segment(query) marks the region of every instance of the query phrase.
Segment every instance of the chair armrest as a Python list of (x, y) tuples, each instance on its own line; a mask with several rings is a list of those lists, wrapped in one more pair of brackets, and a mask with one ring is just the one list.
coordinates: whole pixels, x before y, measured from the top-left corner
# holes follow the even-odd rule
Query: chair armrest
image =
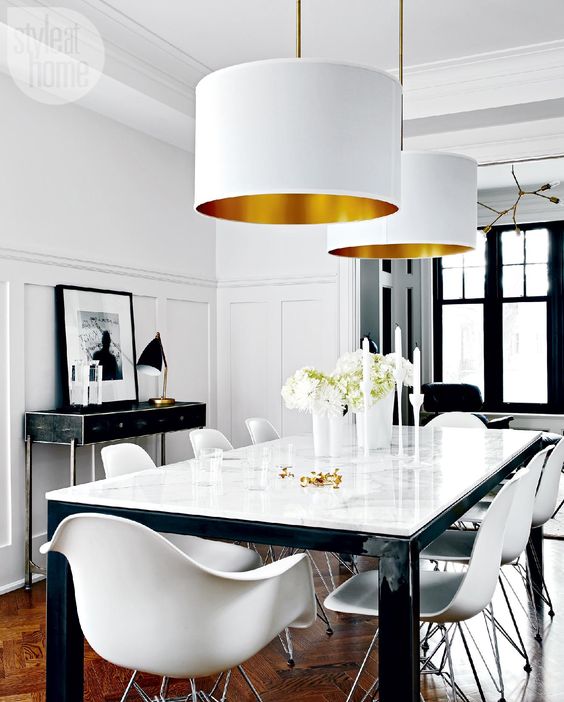
[(501, 417), (493, 418), (488, 421), (488, 428), (499, 429), (505, 429), (509, 428), (510, 422), (513, 421), (514, 417), (510, 416)]

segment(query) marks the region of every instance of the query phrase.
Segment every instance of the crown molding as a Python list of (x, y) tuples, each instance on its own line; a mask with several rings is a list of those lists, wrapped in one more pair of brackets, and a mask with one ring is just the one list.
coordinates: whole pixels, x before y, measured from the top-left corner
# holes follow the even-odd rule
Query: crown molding
[(564, 117), (487, 127), (475, 129), (431, 134), (406, 138), (405, 143), (407, 149), (420, 150), (434, 150), (455, 152), (473, 157), (480, 163), (514, 159), (541, 158), (564, 152)]
[[(134, 23), (120, 18), (116, 10), (114, 18), (109, 7), (98, 0), (67, 0), (65, 8), (78, 12), (94, 23), (103, 39), (106, 59), (104, 70), (105, 74), (191, 116), (195, 114), (195, 85), (210, 71), (207, 67), (157, 36), (144, 31)], [(52, 7), (46, 0), (0, 0), (0, 8), (4, 11), (0, 17), (0, 21), (4, 21), (6, 8), (15, 7), (23, 9), (31, 7), (41, 7), (56, 13), (58, 7)], [(124, 37), (128, 38), (129, 49), (124, 46)], [(92, 9), (98, 16), (92, 19)]]
[(453, 113), (470, 111), (559, 98), (564, 96), (564, 39), (551, 42), (474, 55), (450, 60), (412, 66), (405, 69), (405, 120)]

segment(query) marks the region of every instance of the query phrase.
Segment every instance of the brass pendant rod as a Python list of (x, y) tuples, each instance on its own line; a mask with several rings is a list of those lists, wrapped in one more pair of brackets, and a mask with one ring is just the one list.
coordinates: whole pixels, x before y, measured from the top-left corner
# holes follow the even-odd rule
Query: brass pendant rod
[(404, 71), (403, 67), (404, 53), (404, 0), (399, 0), (399, 80), (402, 87), (401, 102), (401, 149), (403, 152), (404, 142), (404, 122), (403, 124), (404, 110), (403, 83), (403, 77)]
[(301, 58), (302, 52), (301, 46), (302, 42), (301, 31), (301, 0), (296, 0), (296, 58)]

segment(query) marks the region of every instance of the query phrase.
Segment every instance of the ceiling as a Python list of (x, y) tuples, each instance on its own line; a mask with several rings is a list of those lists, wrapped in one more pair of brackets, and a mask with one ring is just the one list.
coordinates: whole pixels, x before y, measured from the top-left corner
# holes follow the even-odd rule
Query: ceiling
[[(295, 43), (295, 1), (290, 0), (161, 0), (157, 3), (146, 0), (67, 0), (58, 4), (79, 7), (95, 22), (104, 15), (146, 31), (207, 68), (214, 69), (242, 62), (274, 57), (292, 56)], [(560, 0), (405, 0), (405, 65), (416, 65), (558, 40), (564, 38), (564, 3)], [(397, 44), (398, 0), (302, 0), (303, 55), (335, 58), (388, 68), (397, 67)], [(124, 30), (122, 40), (125, 46), (128, 40)]]

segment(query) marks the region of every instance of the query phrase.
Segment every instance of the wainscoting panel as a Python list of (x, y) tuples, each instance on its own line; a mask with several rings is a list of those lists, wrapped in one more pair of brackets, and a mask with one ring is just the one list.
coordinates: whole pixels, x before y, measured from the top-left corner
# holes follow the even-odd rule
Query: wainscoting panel
[[(23, 581), (24, 483), (24, 443), (23, 416), (26, 409), (48, 409), (59, 405), (61, 396), (56, 329), (54, 287), (59, 284), (131, 291), (134, 297), (137, 352), (141, 351), (158, 329), (162, 332), (171, 365), (171, 392), (183, 399), (208, 401), (208, 416), (215, 422), (215, 357), (210, 355), (210, 349), (215, 347), (216, 289), (214, 281), (203, 281), (201, 285), (192, 279), (172, 278), (157, 272), (124, 270), (118, 266), (92, 264), (83, 260), (76, 260), (75, 265), (52, 256), (35, 255), (33, 260), (4, 258), (0, 251), (0, 282), (0, 309), (0, 397), (3, 404), (0, 419), (0, 442), (3, 459), (0, 463), (0, 592), (18, 587)], [(33, 522), (33, 556), (40, 563), (38, 548), (46, 539), (46, 492), (69, 484), (69, 447), (34, 445)], [(76, 474), (80, 483), (103, 475), (99, 454), (90, 447), (78, 449)], [(187, 458), (190, 454), (187, 437), (171, 437), (168, 460)], [(140, 377), (140, 398), (145, 399), (156, 394), (162, 379)], [(158, 442), (152, 438), (139, 440), (154, 457), (158, 458)], [(176, 451), (174, 441), (182, 448)]]
[(218, 292), (218, 426), (237, 446), (247, 444), (249, 440), (243, 420), (250, 416), (265, 416), (285, 435), (311, 431), (309, 417), (284, 409), (280, 393), (284, 380), (299, 367), (310, 364), (330, 372), (341, 349), (339, 327), (340, 314), (339, 293), (340, 287), (338, 276), (328, 276), (324, 279), (276, 281), (271, 283), (255, 284), (239, 282), (221, 283)]
[[(210, 303), (188, 300), (170, 299), (166, 301), (167, 335), (162, 337), (169, 364), (169, 395), (179, 400), (191, 400), (209, 403), (212, 393), (210, 354)], [(177, 432), (167, 437), (167, 462), (179, 461), (193, 456), (187, 432)]]
[[(293, 300), (284, 300), (281, 304), (281, 324), (282, 332), (281, 367), (282, 371), (281, 384), (298, 369), (304, 366), (312, 366), (326, 372), (332, 372), (338, 355), (336, 303), (332, 294), (315, 299)], [(294, 410), (288, 410), (282, 404), (282, 433), (287, 436), (311, 431), (311, 421), (310, 417)]]
[(0, 281), (0, 404), (0, 527), (0, 561), (3, 556), (3, 548), (9, 548), (12, 540), (11, 529), (11, 514), (12, 510), (11, 499), (10, 446), (9, 438), (10, 426), (9, 401), (8, 393), (9, 361), (8, 307), (7, 286), (5, 281)]
[(224, 358), (225, 350), (229, 353), (230, 385), (230, 438), (235, 446), (245, 445), (249, 443), (249, 436), (243, 421), (250, 416), (264, 416), (267, 412), (268, 401), (269, 349), (269, 306), (267, 302), (232, 302), (229, 306), (229, 349), (218, 349), (219, 358)]

